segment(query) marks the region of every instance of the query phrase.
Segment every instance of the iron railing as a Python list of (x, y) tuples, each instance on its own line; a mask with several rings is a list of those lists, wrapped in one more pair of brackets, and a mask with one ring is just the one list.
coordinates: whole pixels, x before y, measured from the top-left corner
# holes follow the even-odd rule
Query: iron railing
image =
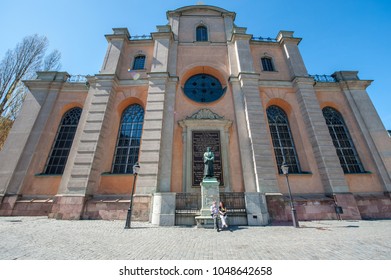
[(150, 35), (132, 35), (134, 36), (129, 36), (129, 40), (147, 40), (152, 39), (152, 36)]
[(311, 77), (317, 82), (337, 82), (337, 80), (331, 75), (308, 75)]
[[(193, 214), (199, 213), (201, 206), (201, 193), (176, 193), (176, 214), (188, 214), (192, 213)], [(220, 192), (220, 200), (223, 201), (229, 213), (246, 213), (245, 202), (245, 198), (244, 193), (240, 192)]]
[(201, 208), (201, 194), (199, 193), (177, 193), (176, 196), (176, 210), (175, 210), (177, 214), (186, 214), (193, 213), (195, 214), (199, 212)]
[(66, 81), (66, 82), (71, 83), (86, 83), (87, 81), (87, 76), (85, 75), (73, 75), (69, 76), (67, 80)]
[(262, 36), (256, 37), (252, 36), (252, 40), (266, 42), (277, 42), (277, 39), (269, 37), (260, 37)]
[(244, 213), (246, 212), (245, 201), (245, 197), (243, 192), (221, 192), (220, 195), (220, 200), (224, 202), (226, 208), (228, 213)]

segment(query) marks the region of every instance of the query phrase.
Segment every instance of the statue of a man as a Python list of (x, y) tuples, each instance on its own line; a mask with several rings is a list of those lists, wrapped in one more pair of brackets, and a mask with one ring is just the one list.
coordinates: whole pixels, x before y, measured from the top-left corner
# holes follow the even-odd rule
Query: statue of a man
[(204, 178), (209, 178), (214, 177), (214, 167), (213, 169), (214, 156), (213, 152), (212, 152), (210, 147), (207, 147), (207, 151), (205, 152), (203, 157), (204, 163)]

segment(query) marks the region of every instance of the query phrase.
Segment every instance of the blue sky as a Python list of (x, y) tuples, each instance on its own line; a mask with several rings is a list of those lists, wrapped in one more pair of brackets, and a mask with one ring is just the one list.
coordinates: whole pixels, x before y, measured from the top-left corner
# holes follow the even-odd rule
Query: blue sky
[[(360, 79), (374, 81), (367, 90), (386, 128), (391, 130), (391, 85), (389, 76), (391, 63), (391, 0), (331, 0), (325, 1), (303, 0), (203, 0), (204, 4), (220, 7), (236, 13), (236, 25), (247, 28), (247, 33), (265, 37), (275, 37), (280, 30), (295, 31), (294, 36), (304, 38), (299, 46), (307, 68), (310, 74), (330, 74), (342, 70), (358, 70)], [(127, 27), (132, 35), (149, 34), (156, 31), (156, 26), (167, 24), (166, 11), (194, 4), (202, 1), (174, 0), (147, 0), (143, 1), (129, 0), (71, 0), (63, 1), (41, 0), (0, 0), (1, 15), (0, 20), (1, 39), (0, 44), (0, 60), (7, 50), (11, 49), (27, 35), (37, 34), (44, 35), (49, 39), (51, 49), (58, 49), (62, 54), (62, 70), (74, 75), (81, 74), (97, 74), (101, 68), (107, 45), (104, 35), (112, 33), (112, 27)]]

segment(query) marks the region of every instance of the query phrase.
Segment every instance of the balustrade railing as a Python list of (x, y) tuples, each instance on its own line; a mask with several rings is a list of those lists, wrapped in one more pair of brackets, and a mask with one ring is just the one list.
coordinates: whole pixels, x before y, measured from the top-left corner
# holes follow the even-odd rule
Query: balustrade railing
[(262, 36), (256, 37), (252, 36), (252, 40), (258, 41), (269, 42), (277, 42), (277, 39), (269, 37), (260, 37)]
[(86, 83), (87, 81), (87, 76), (85, 75), (73, 75), (69, 76), (66, 82), (71, 83)]
[(328, 75), (308, 75), (311, 77), (317, 82), (337, 82), (337, 81), (334, 76)]
[(129, 40), (143, 40), (152, 39), (152, 36), (150, 35), (133, 35), (129, 37)]

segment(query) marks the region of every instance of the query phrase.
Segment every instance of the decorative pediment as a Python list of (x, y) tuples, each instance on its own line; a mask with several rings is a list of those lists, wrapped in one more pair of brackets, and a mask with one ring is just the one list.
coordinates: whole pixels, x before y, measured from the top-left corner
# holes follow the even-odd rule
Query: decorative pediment
[(223, 119), (223, 117), (213, 112), (210, 109), (204, 108), (202, 109), (201, 109), (192, 115), (188, 117), (185, 118), (188, 119), (192, 119), (196, 120), (207, 119)]

